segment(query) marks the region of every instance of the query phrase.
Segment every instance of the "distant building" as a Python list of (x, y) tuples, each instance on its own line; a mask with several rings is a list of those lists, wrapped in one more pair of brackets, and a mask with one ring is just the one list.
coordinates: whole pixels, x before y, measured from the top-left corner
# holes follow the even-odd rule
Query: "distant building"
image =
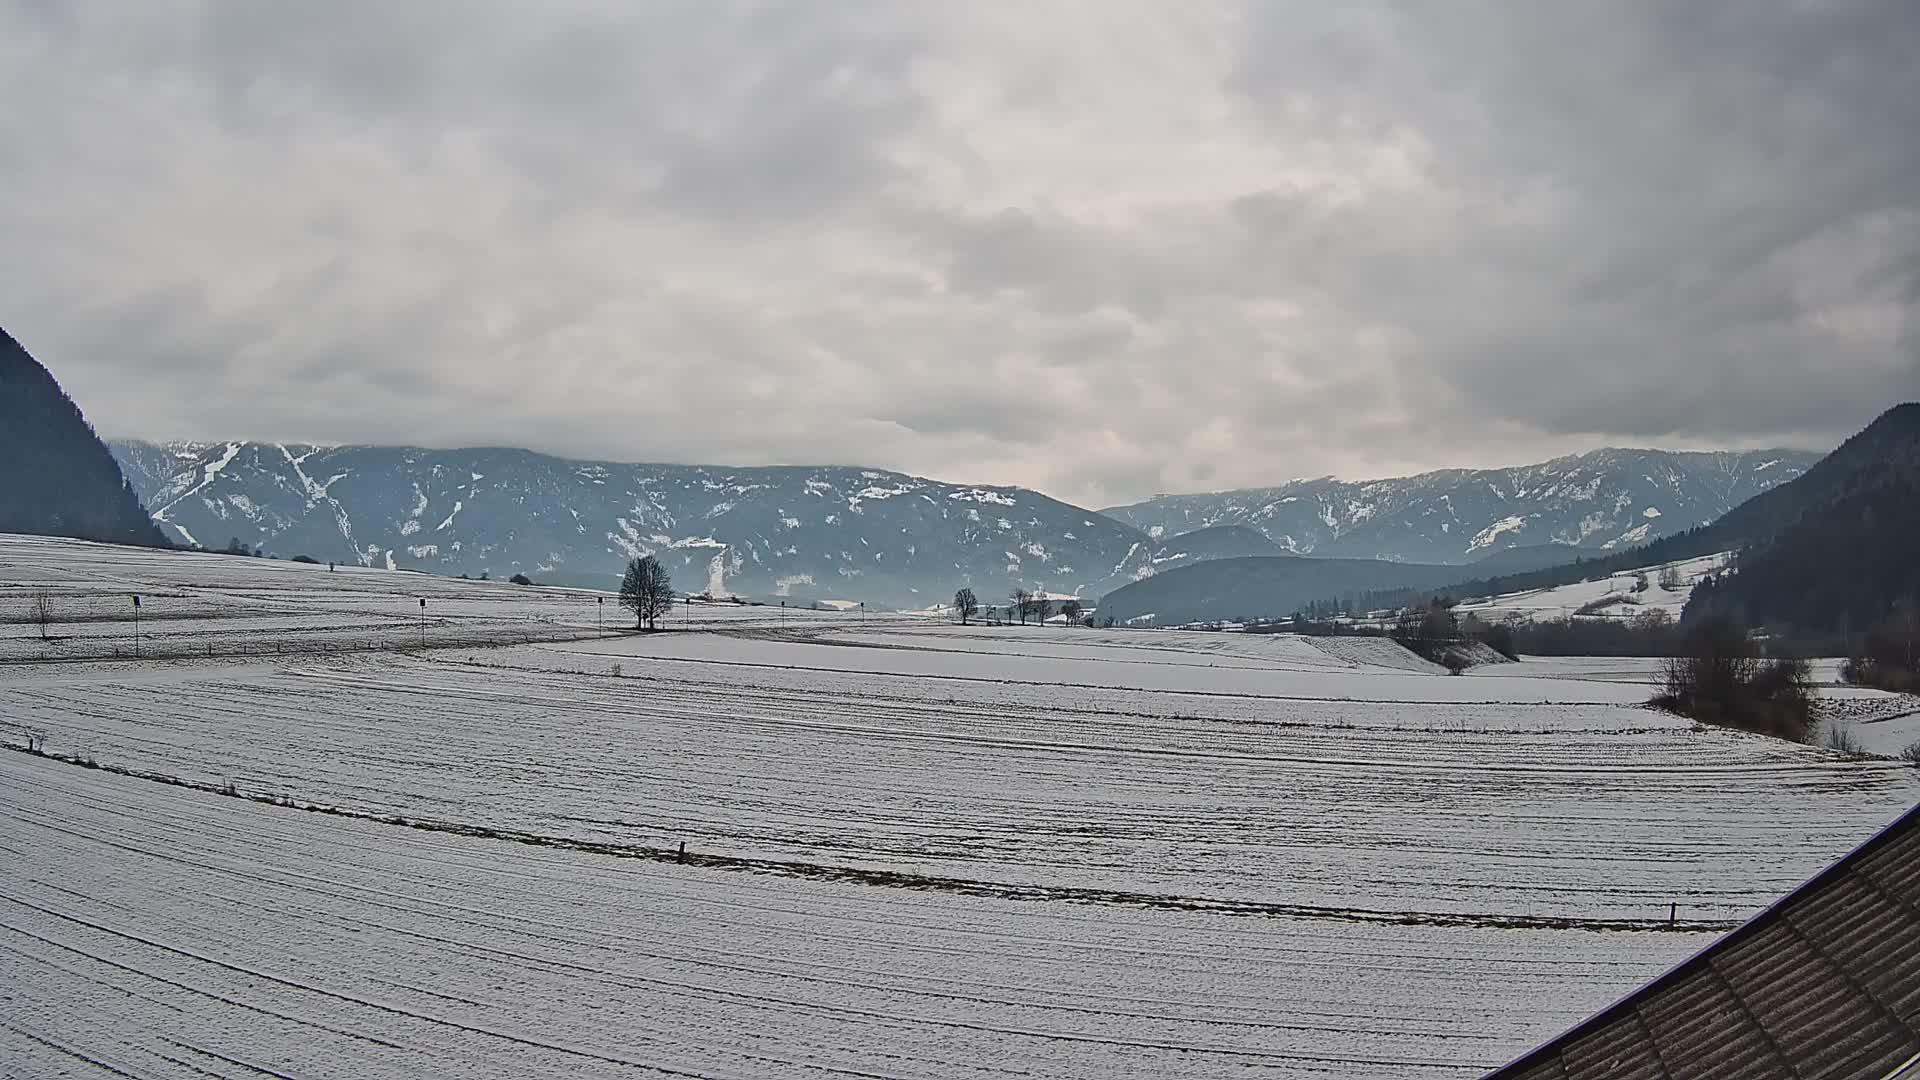
[(1920, 805), (1888, 828), (1761, 914), (1669, 972), (1558, 1038), (1488, 1076), (1487, 1080), (1766, 1080), (1801, 1077), (1920, 1080)]
[(1039, 607), (1039, 621), (1065, 620), (1064, 610), (1071, 604), (1078, 605), (1081, 618), (1087, 617), (1094, 610), (1077, 595), (1039, 591), (1032, 594), (1032, 598)]

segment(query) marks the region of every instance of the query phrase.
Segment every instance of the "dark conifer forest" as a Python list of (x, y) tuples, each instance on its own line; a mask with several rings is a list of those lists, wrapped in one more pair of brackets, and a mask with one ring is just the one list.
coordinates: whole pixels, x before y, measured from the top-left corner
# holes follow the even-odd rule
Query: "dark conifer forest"
[(51, 535), (147, 546), (167, 546), (163, 538), (123, 476), (116, 461), (51, 374), (5, 331), (0, 330), (0, 532)]

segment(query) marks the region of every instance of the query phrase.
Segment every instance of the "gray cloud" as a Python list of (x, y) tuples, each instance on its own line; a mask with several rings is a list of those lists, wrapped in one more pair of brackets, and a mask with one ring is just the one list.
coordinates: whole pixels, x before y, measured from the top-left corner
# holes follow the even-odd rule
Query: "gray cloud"
[(316, 5), (243, 0), (54, 4), (0, 0), (0, 226), (5, 325), (54, 368), (103, 431), (141, 435), (509, 444), (615, 459), (862, 462), (1106, 503), (1162, 490), (1513, 461), (1605, 444), (1831, 444), (1920, 385), (1920, 151), (1909, 113), (1920, 94), (1920, 12), (1901, 2), (1496, 5), (1076, 2), (1031, 5), (369, 2)]

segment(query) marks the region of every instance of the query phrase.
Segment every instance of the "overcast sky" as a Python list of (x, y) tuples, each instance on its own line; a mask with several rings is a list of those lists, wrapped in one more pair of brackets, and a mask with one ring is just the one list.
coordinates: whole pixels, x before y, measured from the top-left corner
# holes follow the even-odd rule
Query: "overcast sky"
[(1828, 447), (1920, 387), (1920, 12), (1913, 0), (1431, 3), (1211, 2), (643, 2), (0, 0), (0, 322), (49, 366), (106, 434), (524, 447), (625, 461), (865, 463), (960, 481), (1025, 484), (1103, 506), (1157, 492), (1527, 461), (1601, 445)]

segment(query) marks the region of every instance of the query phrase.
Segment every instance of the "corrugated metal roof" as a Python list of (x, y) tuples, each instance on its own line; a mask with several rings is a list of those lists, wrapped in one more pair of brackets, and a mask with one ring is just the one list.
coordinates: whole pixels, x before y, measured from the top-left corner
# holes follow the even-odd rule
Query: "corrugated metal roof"
[(1553, 1041), (1490, 1075), (1488, 1080), (1766, 1080), (1906, 1077), (1920, 1051), (1920, 807), (1916, 807), (1865, 844), (1758, 916), (1666, 974)]

